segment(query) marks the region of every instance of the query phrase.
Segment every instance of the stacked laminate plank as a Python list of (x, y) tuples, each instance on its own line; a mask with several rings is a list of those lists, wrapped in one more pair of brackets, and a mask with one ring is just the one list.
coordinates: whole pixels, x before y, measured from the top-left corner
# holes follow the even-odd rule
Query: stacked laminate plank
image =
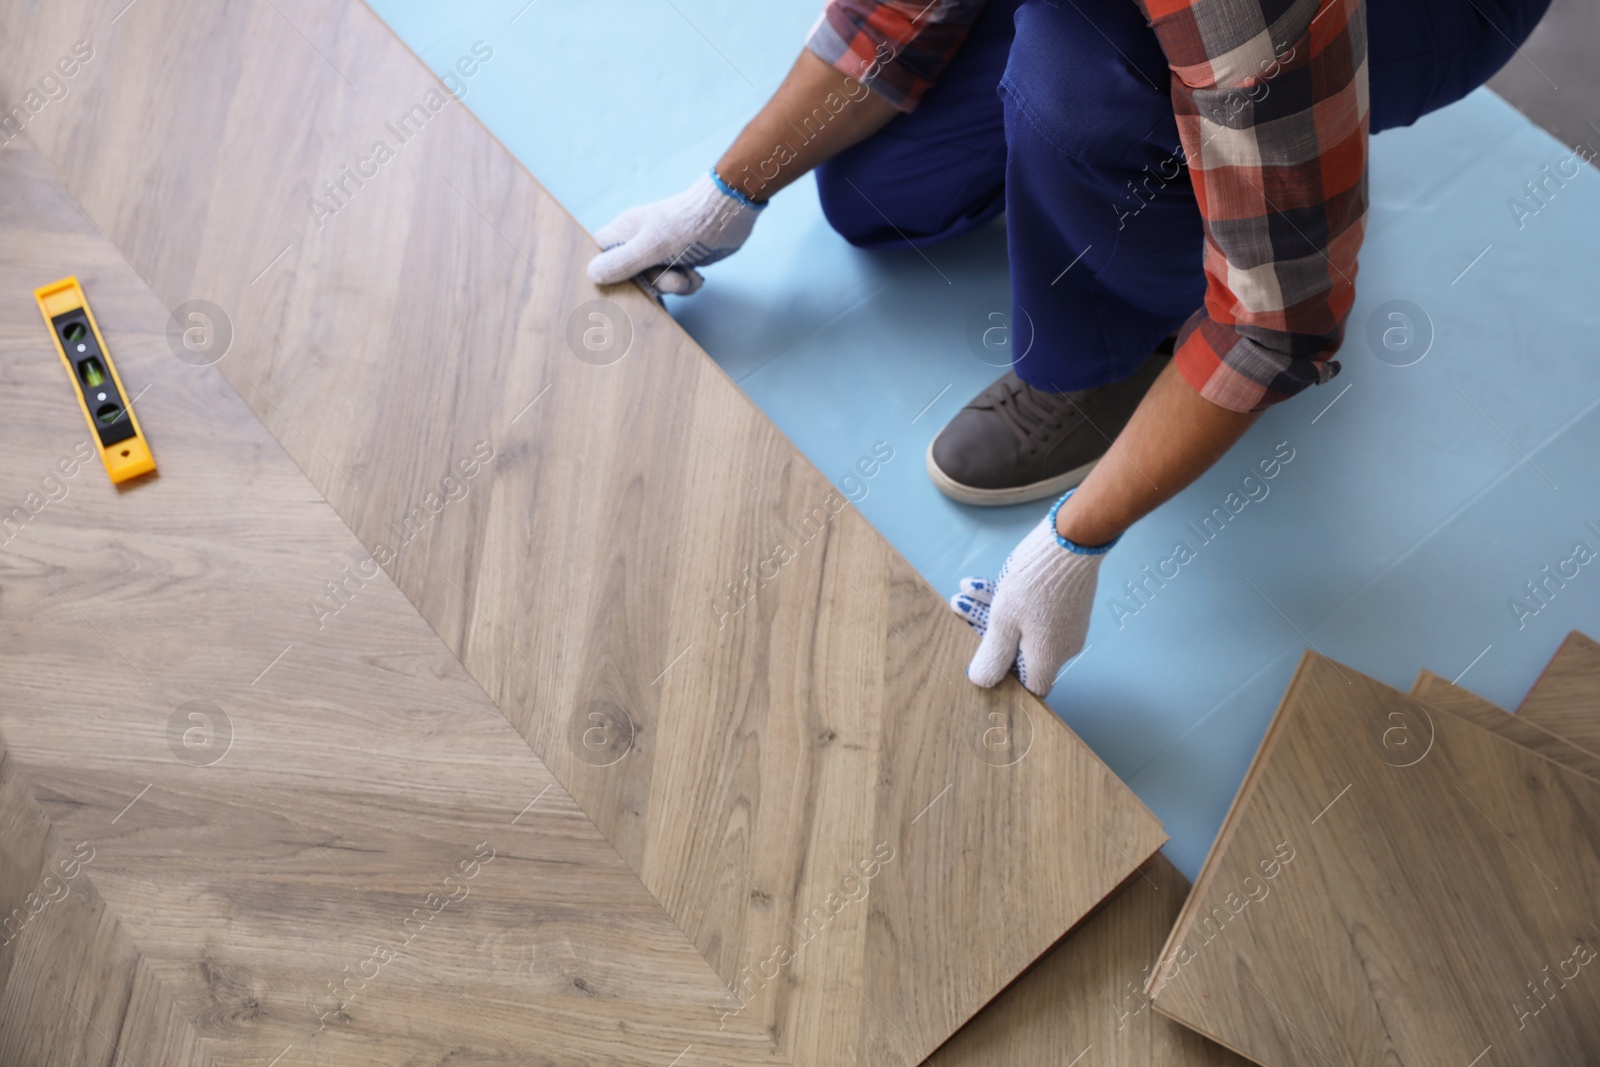
[(1600, 644), (1583, 634), (1574, 631), (1567, 638), (1518, 709), (1518, 716), (1567, 741), (1600, 760), (1600, 674)]
[(1600, 646), (1576, 633), (1565, 644), (1514, 716), (1424, 671), (1409, 696), (1312, 652), (1305, 654), (1192, 893), (1172, 931), (1149, 989), (1157, 1010), (1267, 1067), (1313, 1062), (1463, 1067), (1467, 1064), (1570, 1065), (1593, 1063), (1600, 1054), (1600, 786), (1594, 747), (1600, 740)]
[[(1513, 714), (1432, 672), (1423, 670), (1412, 687), (1412, 694), (1429, 705), (1490, 730), (1526, 748), (1592, 779), (1600, 781), (1600, 756), (1576, 743), (1567, 736), (1541, 726), (1536, 717), (1523, 713)], [(1576, 633), (1573, 638), (1587, 641)], [(1558, 652), (1556, 663), (1563, 658)]]
[[(1039, 961), (940, 1050), (934, 1062), (964, 1067), (994, 1064), (1039, 1067), (1073, 1061), (1074, 1056), (1100, 1064), (1241, 1064), (1249, 1061), (1200, 1035), (1217, 1035), (1205, 1017), (1186, 1018), (1193, 1030), (1165, 1014), (1169, 1000), (1148, 998), (1146, 986), (1183, 973), (1182, 944), (1164, 954), (1160, 943), (1188, 923), (1200, 943), (1229, 923), (1250, 924), (1252, 907), (1266, 906), (1274, 888), (1289, 888), (1289, 871), (1304, 858), (1303, 846), (1273, 854), (1273, 861), (1233, 900), (1220, 893), (1221, 912), (1195, 898), (1186, 910), (1189, 884), (1163, 857), (1156, 857), (1098, 914)], [(1599, 784), (1600, 758), (1589, 746), (1600, 747), (1600, 645), (1576, 632), (1570, 635), (1515, 715), (1429, 671), (1421, 671), (1410, 693), (1427, 707), (1394, 705), (1375, 724), (1374, 752), (1396, 771), (1432, 755), (1434, 718), (1451, 717), (1493, 733)], [(1519, 1035), (1548, 1011), (1588, 1011), (1589, 1003), (1559, 996), (1573, 984), (1541, 968), (1531, 991), (1525, 984), (1511, 1003)], [(1600, 1052), (1572, 1062), (1562, 1059), (1574, 1046), (1507, 1043), (1499, 1048), (1502, 1063), (1586, 1063), (1600, 1059)], [(1422, 1016), (1412, 1019), (1424, 1057), (1395, 1062), (1445, 1063), (1452, 1050), (1431, 1059), (1432, 1034), (1461, 1027), (1461, 1019)], [(1362, 1062), (1337, 1045), (1315, 1050), (1308, 1044), (1294, 1051), (1301, 1058), (1275, 1059), (1265, 1052), (1260, 1063)], [(1332, 907), (1330, 899), (1315, 900), (1303, 885), (1288, 895), (1293, 907)], [(1322, 949), (1300, 945), (1295, 952), (1304, 969), (1316, 972)], [(1267, 1004), (1270, 980), (1240, 967)], [(1576, 941), (1600, 947), (1600, 931), (1578, 929)], [(1389, 1012), (1419, 1011), (1396, 997)], [(1581, 953), (1567, 956), (1569, 974), (1577, 967)], [(1270, 1025), (1272, 1018), (1258, 1011), (1252, 1022)], [(1332, 804), (1316, 815), (1312, 826), (1336, 809)], [(1469, 936), (1437, 929), (1437, 938)], [(1288, 1019), (1276, 1018), (1294, 1034)]]

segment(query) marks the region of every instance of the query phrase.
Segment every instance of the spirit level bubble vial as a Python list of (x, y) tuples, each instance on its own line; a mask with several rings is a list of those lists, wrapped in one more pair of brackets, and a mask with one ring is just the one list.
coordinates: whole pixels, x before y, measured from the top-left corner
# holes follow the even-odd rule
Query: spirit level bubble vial
[(71, 276), (34, 290), (36, 300), (78, 394), (80, 405), (92, 433), (96, 436), (103, 461), (112, 483), (121, 483), (157, 469), (112, 360), (76, 276)]

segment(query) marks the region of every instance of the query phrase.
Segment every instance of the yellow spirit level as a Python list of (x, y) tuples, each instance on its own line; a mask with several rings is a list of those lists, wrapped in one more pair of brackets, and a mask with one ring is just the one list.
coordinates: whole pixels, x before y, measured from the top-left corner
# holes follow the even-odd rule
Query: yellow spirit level
[(156, 469), (155, 463), (97, 325), (75, 275), (34, 290), (36, 300), (70, 376), (77, 388), (80, 406), (92, 432), (98, 439), (102, 458), (112, 483), (121, 483)]

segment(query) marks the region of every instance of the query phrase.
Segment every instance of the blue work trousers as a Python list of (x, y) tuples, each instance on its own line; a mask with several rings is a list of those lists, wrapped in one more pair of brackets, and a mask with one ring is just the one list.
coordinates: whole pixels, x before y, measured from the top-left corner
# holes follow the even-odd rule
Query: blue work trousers
[[(1032, 345), (1015, 370), (1030, 386), (1053, 391), (1085, 389), (1126, 378), (1204, 302), (1202, 221), (1180, 148), (1164, 54), (1133, 0), (989, 0), (967, 40), (919, 106), (819, 168), (816, 180), (826, 218), (841, 235), (857, 246), (926, 245), (962, 234), (1006, 212), (1014, 323), (1032, 322)], [(1371, 132), (1402, 126), (1471, 92), (1508, 61), (1541, 17), (1550, 0), (1373, 0), (1367, 8)]]

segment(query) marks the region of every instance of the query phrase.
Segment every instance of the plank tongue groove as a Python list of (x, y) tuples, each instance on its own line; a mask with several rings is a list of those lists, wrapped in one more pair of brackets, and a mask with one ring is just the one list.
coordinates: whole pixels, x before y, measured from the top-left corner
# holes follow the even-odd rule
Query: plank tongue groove
[[(916, 1064), (1152, 855), (1164, 839), (1156, 820), (1056, 717), (1012, 680), (987, 692), (966, 684), (962, 671), (976, 641), (933, 592), (659, 309), (631, 286), (600, 293), (582, 275), (595, 244), (361, 4), (233, 4), (143, 0), (112, 20), (100, 6), (71, 1), (0, 13), (0, 87), (19, 96), (39, 59), (93, 42), (69, 95), (28, 120), (55, 183), (138, 270), (166, 308), (208, 300), (232, 323), (232, 348), (217, 366), (362, 542), (350, 565), (377, 561), (669, 915), (735, 999), (722, 1025), (770, 1035), (781, 1059), (806, 1064)], [(377, 599), (358, 594), (327, 619), (302, 584), (304, 626), (337, 632), (378, 623)], [(916, 463), (905, 443), (862, 440), (861, 452)], [(171, 661), (170, 647), (140, 635), (130, 656)], [(613, 343), (598, 357), (581, 342), (590, 328)], [(153, 388), (195, 369), (173, 360)]]
[(1152, 986), (1156, 1009), (1262, 1064), (1375, 1063), (1461, 1067), (1493, 1048), (1493, 1063), (1529, 1065), (1587, 1063), (1600, 1045), (1600, 982), (1592, 972), (1600, 937), (1600, 784), (1446, 712), (1442, 713), (1329, 659), (1308, 652), (1288, 689), (1223, 829), (1169, 940)]

